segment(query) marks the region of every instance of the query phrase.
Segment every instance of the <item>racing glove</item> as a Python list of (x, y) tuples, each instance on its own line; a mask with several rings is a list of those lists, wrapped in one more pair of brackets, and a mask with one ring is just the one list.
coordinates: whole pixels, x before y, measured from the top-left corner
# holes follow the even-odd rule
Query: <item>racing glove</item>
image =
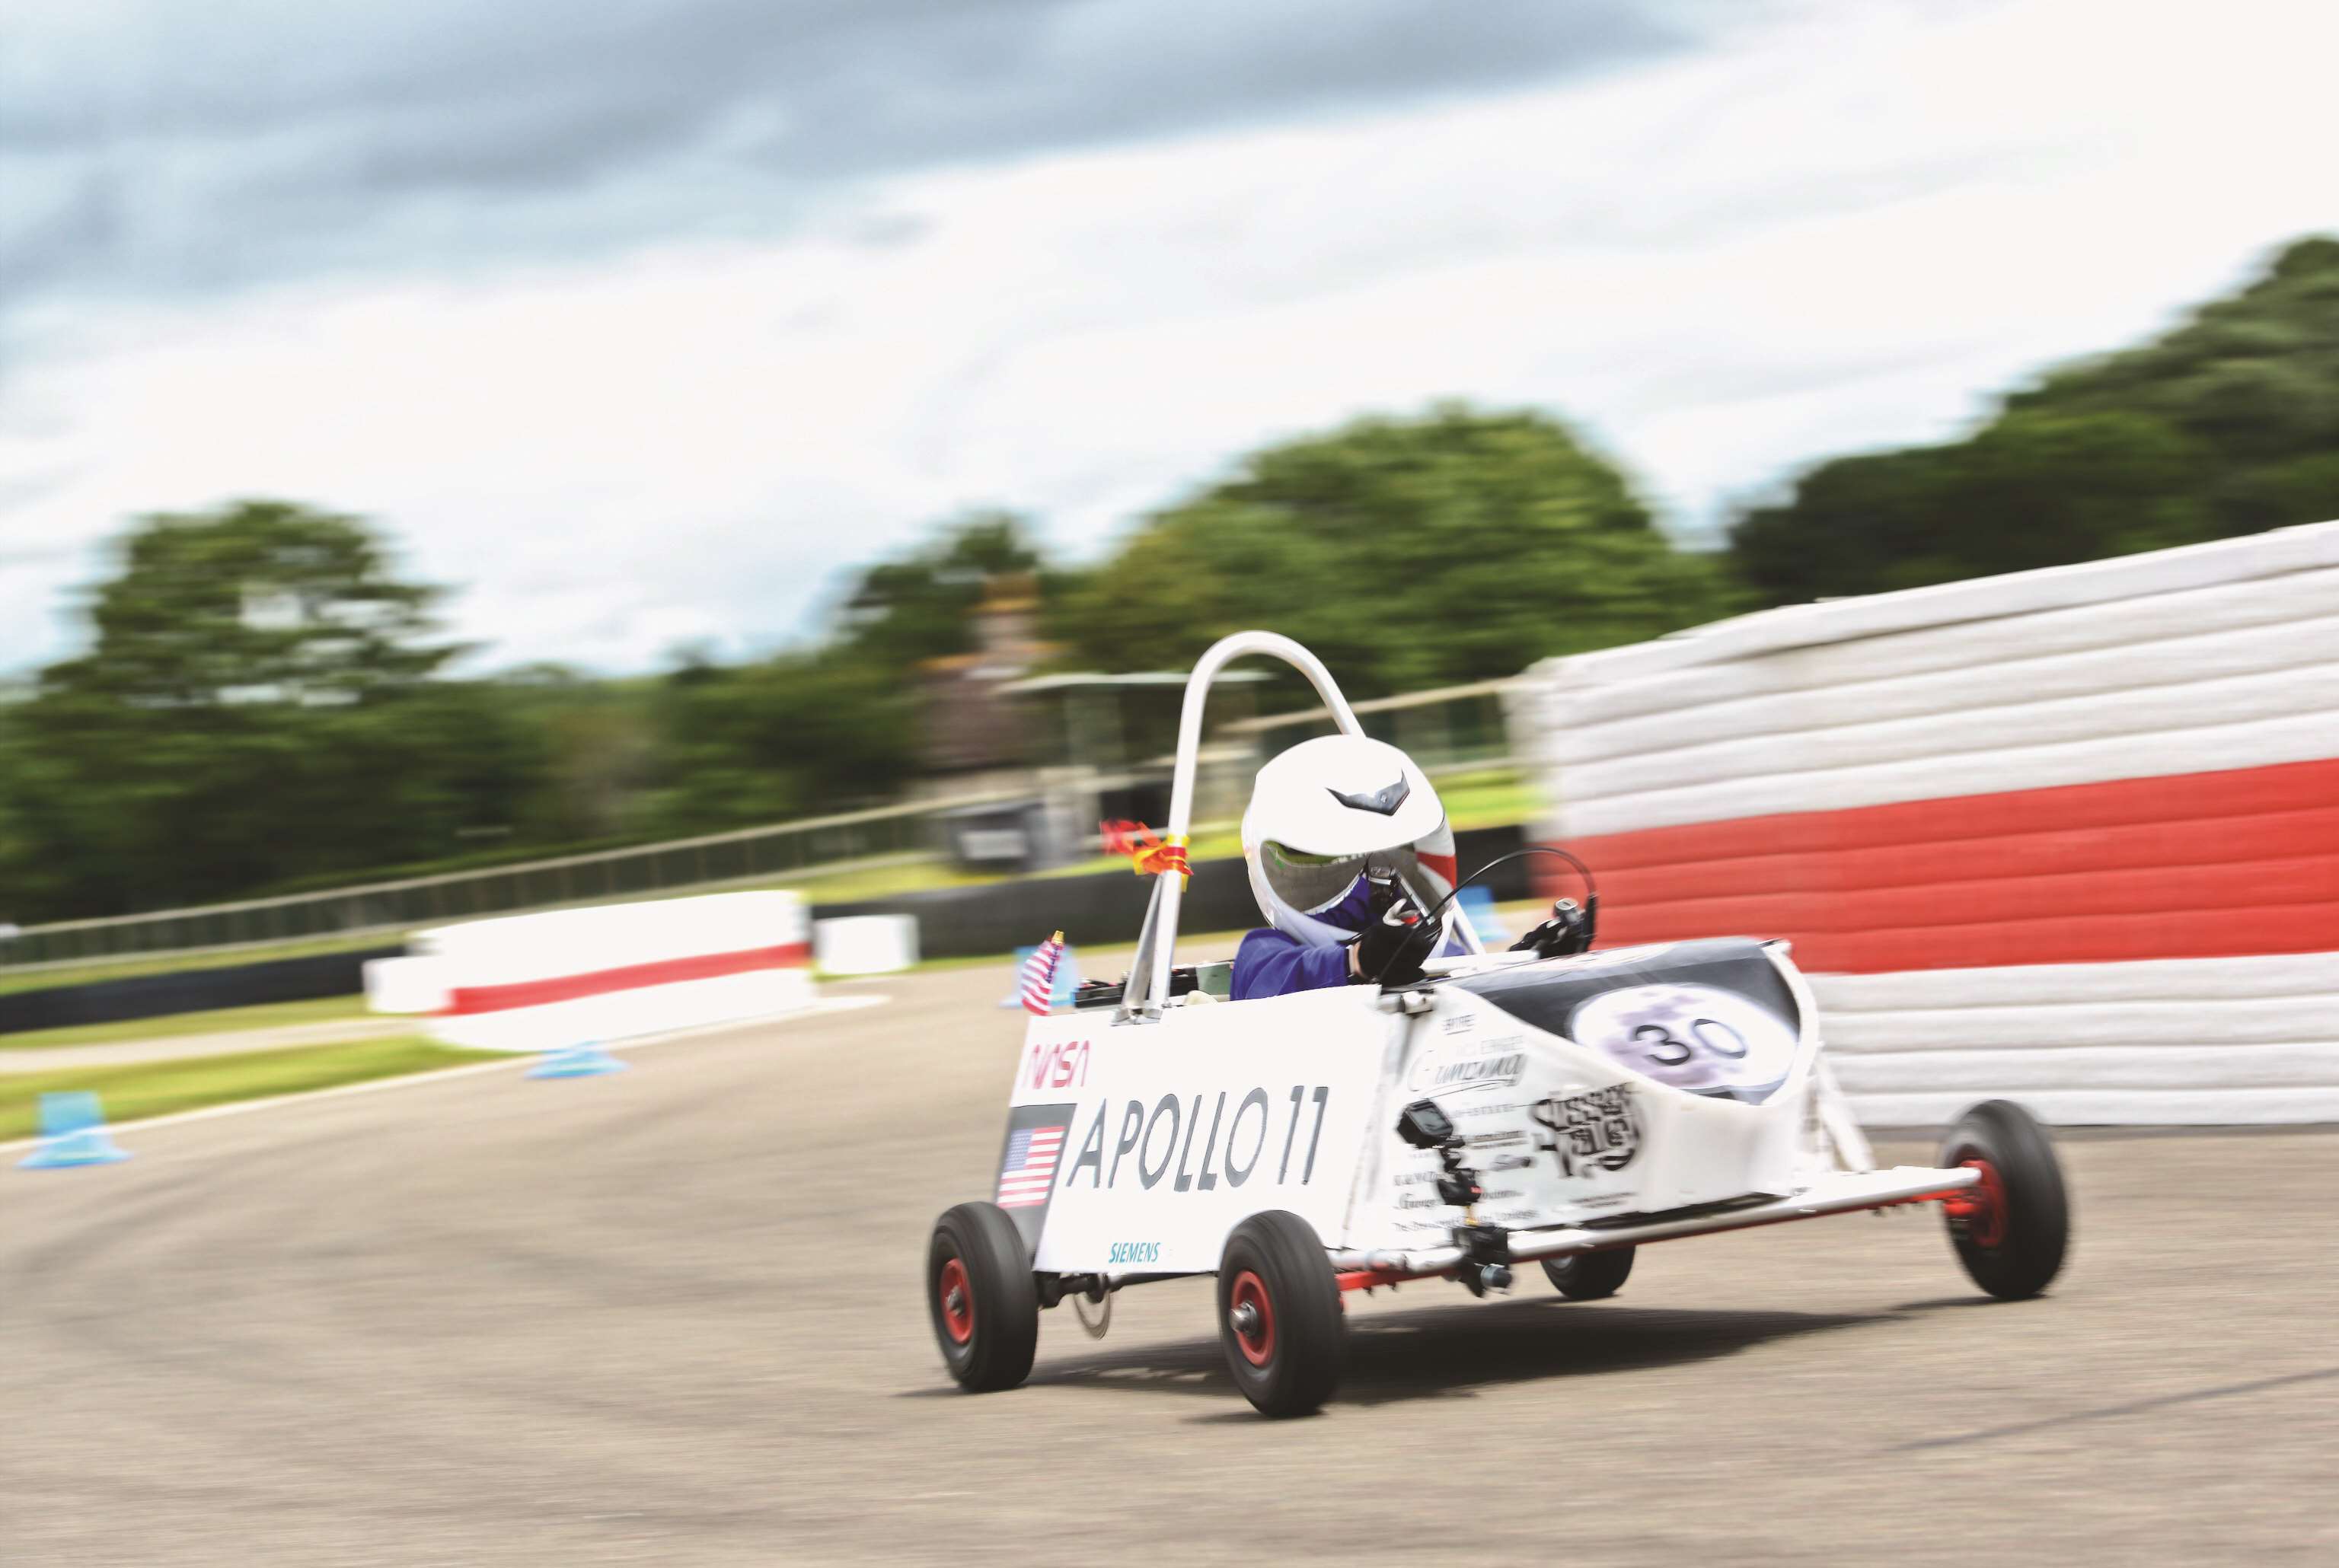
[(1357, 977), (1361, 982), (1399, 986), (1422, 979), (1426, 961), (1433, 955), (1438, 944), (1441, 930), (1439, 922), (1426, 918), (1410, 901), (1399, 900), (1362, 931), (1353, 943)]
[(1570, 899), (1561, 899), (1553, 905), (1553, 917), (1534, 927), (1510, 947), (1513, 952), (1533, 951), (1544, 958), (1574, 954), (1587, 951), (1594, 937), (1588, 912)]

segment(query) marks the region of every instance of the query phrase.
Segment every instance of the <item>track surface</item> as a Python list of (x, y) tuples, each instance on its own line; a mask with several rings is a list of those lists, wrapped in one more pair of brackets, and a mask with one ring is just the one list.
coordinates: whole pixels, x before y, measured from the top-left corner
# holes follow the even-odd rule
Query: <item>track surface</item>
[[(558, 1083), (491, 1073), (140, 1132), (127, 1165), (54, 1174), (0, 1169), (0, 1561), (14, 1563), (1184, 1563), (1360, 1556), (1472, 1562), (2330, 1562), (2339, 1555), (2339, 1363), (2331, 1196), (2339, 1187), (2339, 1137), (2324, 1131), (2071, 1138), (2077, 1249), (2054, 1296), (2015, 1307), (1980, 1304), (1929, 1214), (1857, 1216), (1648, 1249), (1621, 1298), (1568, 1306), (1532, 1276), (1511, 1299), (1481, 1306), (1445, 1285), (1353, 1300), (1351, 1370), (1339, 1403), (1307, 1423), (1258, 1421), (1224, 1378), (1203, 1280), (1125, 1292), (1110, 1339), (1091, 1343), (1063, 1310), (1048, 1316), (1031, 1386), (976, 1399), (948, 1391), (919, 1297), (919, 1259), (933, 1215), (989, 1186), (1021, 1016), (993, 1009), (1008, 976), (986, 969), (887, 981), (892, 1005), (661, 1046), (620, 1076)], [(1925, 1158), (1926, 1145), (1886, 1140), (1886, 1158)]]

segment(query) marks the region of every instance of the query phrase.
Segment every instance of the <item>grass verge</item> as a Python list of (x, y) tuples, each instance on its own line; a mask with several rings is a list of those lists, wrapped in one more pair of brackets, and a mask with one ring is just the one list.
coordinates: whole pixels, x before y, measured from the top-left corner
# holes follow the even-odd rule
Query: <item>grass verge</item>
[(443, 1046), (419, 1037), (401, 1037), (340, 1045), (288, 1049), (102, 1068), (0, 1075), (0, 1141), (25, 1138), (36, 1133), (38, 1097), (42, 1092), (84, 1090), (99, 1093), (109, 1121), (127, 1121), (228, 1102), (340, 1086), (508, 1056)]
[(370, 1017), (363, 996), (353, 995), (186, 1013), (29, 1031), (0, 1033), (0, 1052), (133, 1040), (158, 1040)]

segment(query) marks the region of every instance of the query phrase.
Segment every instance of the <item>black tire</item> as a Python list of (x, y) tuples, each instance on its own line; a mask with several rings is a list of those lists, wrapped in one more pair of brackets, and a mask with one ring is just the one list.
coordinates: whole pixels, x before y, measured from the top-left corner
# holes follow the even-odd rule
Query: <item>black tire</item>
[(936, 1338), (952, 1377), (968, 1392), (997, 1391), (1019, 1386), (1027, 1377), (1035, 1359), (1039, 1311), (1036, 1280), (1014, 1223), (998, 1205), (972, 1201), (953, 1207), (940, 1218), (933, 1231), (925, 1272), (926, 1295)]
[(1944, 1140), (1937, 1164), (1947, 1169), (1974, 1163), (1985, 1175), (1971, 1201), (1945, 1204), (1949, 1233), (1963, 1268), (1984, 1291), (2003, 1300), (2027, 1299), (2041, 1294), (2058, 1273), (2068, 1252), (2070, 1208), (2065, 1181), (2050, 1140), (2038, 1121), (2019, 1106), (2003, 1100), (1979, 1103), (1967, 1111)]
[(1336, 1391), (1345, 1363), (1346, 1326), (1338, 1283), (1320, 1239), (1306, 1221), (1289, 1211), (1268, 1211), (1246, 1218), (1231, 1234), (1223, 1253), (1216, 1290), (1221, 1342), (1234, 1383), (1258, 1411), (1273, 1418), (1304, 1415), (1317, 1411)]
[(1631, 1274), (1637, 1247), (1629, 1246), (1593, 1252), (1574, 1254), (1543, 1259), (1542, 1267), (1551, 1284), (1567, 1299), (1578, 1301), (1604, 1299), (1617, 1294)]

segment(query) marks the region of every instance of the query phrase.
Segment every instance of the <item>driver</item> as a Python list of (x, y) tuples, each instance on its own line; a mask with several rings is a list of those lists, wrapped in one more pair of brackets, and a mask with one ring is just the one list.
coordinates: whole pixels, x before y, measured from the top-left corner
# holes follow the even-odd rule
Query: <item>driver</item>
[(1260, 769), (1241, 828), (1252, 889), (1269, 926), (1247, 933), (1234, 960), (1230, 997), (1239, 1001), (1351, 983), (1405, 983), (1422, 977), (1424, 962), (1436, 952), (1443, 922), (1424, 917), (1454, 890), (1456, 873), (1454, 840), (1440, 801), (1425, 774), (1396, 747), (1361, 736), (1340, 735), (1308, 740), (1279, 754)]

